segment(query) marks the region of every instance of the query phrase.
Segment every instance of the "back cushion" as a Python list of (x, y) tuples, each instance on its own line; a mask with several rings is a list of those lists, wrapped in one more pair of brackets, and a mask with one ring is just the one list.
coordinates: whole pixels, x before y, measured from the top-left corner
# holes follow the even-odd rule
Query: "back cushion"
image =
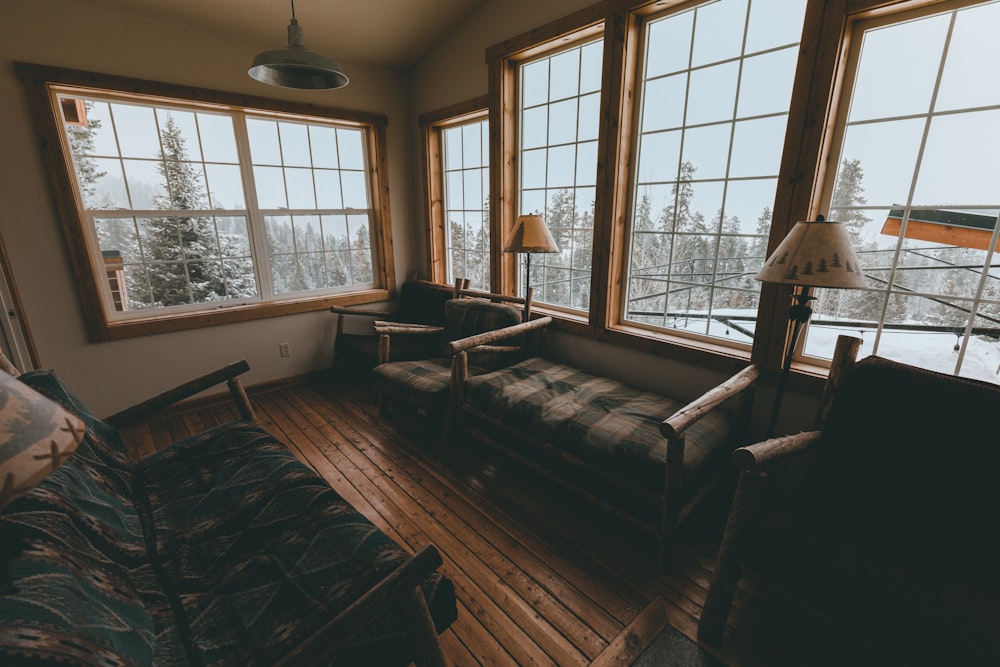
[(1000, 440), (997, 436), (997, 418), (1000, 414), (1000, 386), (932, 372), (873, 356), (858, 362), (847, 374), (833, 404), (817, 454), (805, 475), (803, 487), (813, 500), (839, 512), (849, 512), (857, 523), (925, 551), (965, 546), (990, 549), (1000, 523), (1000, 486), (995, 482), (1000, 459)]
[(420, 281), (407, 281), (400, 289), (400, 305), (399, 318), (402, 322), (440, 326), (444, 323), (445, 303), (453, 297), (454, 288)]
[(450, 341), (521, 323), (521, 310), (506, 304), (496, 303), (475, 298), (450, 299), (445, 305), (445, 337)]

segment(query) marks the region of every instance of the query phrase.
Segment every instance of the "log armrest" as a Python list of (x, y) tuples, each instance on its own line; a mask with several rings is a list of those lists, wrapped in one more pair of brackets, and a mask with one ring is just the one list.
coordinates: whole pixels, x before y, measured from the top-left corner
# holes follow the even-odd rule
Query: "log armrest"
[(281, 660), (276, 667), (285, 667), (302, 664), (321, 664), (329, 661), (371, 623), (377, 621), (390, 611), (400, 610), (408, 630), (415, 655), (414, 663), (419, 667), (443, 667), (446, 663), (437, 638), (437, 633), (420, 587), (420, 582), (439, 568), (443, 560), (434, 545), (429, 544), (314, 633), (292, 652)]
[(227, 383), (231, 395), (242, 418), (249, 421), (256, 421), (255, 414), (248, 398), (237, 376), (249, 371), (249, 365), (245, 360), (241, 360), (177, 386), (143, 402), (125, 409), (102, 420), (112, 426), (118, 428), (151, 415), (223, 382)]
[(330, 312), (340, 315), (348, 315), (365, 316), (387, 318), (394, 316), (400, 308), (399, 301), (393, 302), (383, 302), (387, 304), (385, 308), (379, 308), (363, 306), (332, 306), (329, 308)]
[(685, 431), (688, 427), (706, 414), (715, 407), (753, 386), (762, 373), (758, 365), (750, 365), (724, 382), (714, 387), (660, 423), (660, 432), (665, 438), (670, 439), (676, 438)]
[(803, 452), (820, 439), (822, 431), (809, 431), (796, 434), (774, 438), (736, 449), (732, 456), (734, 464), (742, 471), (758, 471), (765, 463), (798, 453)]
[(543, 328), (552, 322), (552, 317), (544, 317), (524, 322), (449, 342), (446, 346), (446, 351), (450, 356), (479, 346), (492, 344), (497, 341), (517, 336), (530, 331)]
[(440, 326), (415, 324), (410, 324), (396, 323), (385, 321), (376, 321), (373, 326), (376, 334), (383, 335), (420, 335), (439, 334), (444, 332), (444, 328)]

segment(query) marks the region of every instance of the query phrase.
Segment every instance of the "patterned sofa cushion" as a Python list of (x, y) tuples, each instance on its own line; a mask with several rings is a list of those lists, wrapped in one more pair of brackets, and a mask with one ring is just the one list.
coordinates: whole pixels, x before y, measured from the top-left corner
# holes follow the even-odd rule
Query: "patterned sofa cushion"
[[(82, 417), (88, 433), (72, 457), (34, 488), (0, 512), (0, 665), (270, 665), (403, 563), (408, 554), (348, 504), (276, 439), (256, 425), (234, 421), (180, 442), (132, 465), (116, 430), (94, 418), (50, 370), (22, 375), (24, 381)], [(408, 640), (399, 618), (389, 615), (370, 625), (336, 660), (337, 665), (407, 665)], [(456, 618), (456, 602), (452, 582), (435, 573), (421, 584), (439, 632)]]
[(43, 370), (22, 374), (19, 379), (80, 416), (86, 424), (86, 436), (72, 456), (36, 487), (0, 512), (0, 576), (5, 576), (0, 595), (0, 663), (55, 664), (151, 665), (155, 644), (177, 647), (170, 629), (158, 629), (149, 611), (169, 611), (148, 560), (142, 526), (131, 500), (132, 470), (117, 431), (96, 419), (51, 371)]
[[(589, 462), (612, 469), (657, 491), (663, 491), (667, 441), (659, 432), (659, 423), (685, 404), (664, 396), (642, 391), (611, 379), (592, 375), (569, 366), (535, 357), (501, 370), (470, 378), (465, 385), (465, 404), (493, 418), (512, 424)], [(713, 470), (711, 462), (726, 455), (724, 444), (729, 441), (733, 427), (732, 415), (724, 410), (714, 410), (686, 430), (683, 488), (696, 488)]]
[[(145, 529), (151, 537), (151, 557), (182, 614), (179, 623), (186, 638), (192, 664), (270, 665), (395, 569), (408, 557), (406, 552), (336, 494), (325, 481), (297, 459), (284, 445), (253, 423), (235, 422), (219, 426), (141, 460), (136, 467), (137, 488), (142, 488)], [(338, 664), (406, 665), (407, 640), (398, 618), (388, 617), (368, 628), (339, 659)], [(457, 615), (451, 582), (435, 574), (424, 583), (425, 596), (439, 629), (444, 629)]]

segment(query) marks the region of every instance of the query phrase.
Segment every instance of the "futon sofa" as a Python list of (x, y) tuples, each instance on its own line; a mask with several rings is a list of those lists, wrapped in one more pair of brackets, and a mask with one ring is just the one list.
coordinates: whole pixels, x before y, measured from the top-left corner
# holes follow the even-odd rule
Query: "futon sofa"
[[(588, 501), (592, 505), (656, 536), (659, 542), (658, 567), (668, 570), (675, 554), (678, 528), (724, 479), (730, 454), (747, 431), (754, 386), (760, 369), (752, 364), (690, 402), (666, 393), (653, 393), (542, 355), (490, 372), (470, 376), (453, 389), (461, 406), (462, 430), (498, 448)], [(523, 335), (525, 324), (449, 343), (449, 351), (459, 356), (485, 338), (493, 342), (507, 335)]]
[(732, 456), (741, 474), (698, 632), (704, 641), (721, 642), (739, 577), (747, 572), (857, 638), (907, 665), (1000, 665), (1000, 505), (1000, 438), (997, 434), (997, 417), (1000, 413), (1000, 385), (951, 376), (874, 356), (849, 364), (827, 393), (831, 399), (820, 429), (777, 438), (738, 449)]
[(38, 485), (0, 510), (0, 665), (294, 665), (317, 664), (364, 665), (443, 664), (436, 636), (457, 617), (452, 582), (434, 571), (442, 561), (431, 544), (413, 557), (355, 510), (266, 430), (245, 419), (220, 425), (131, 463), (117, 429), (94, 417), (51, 370), (21, 374), (21, 381), (84, 419), (87, 434), (74, 454)]

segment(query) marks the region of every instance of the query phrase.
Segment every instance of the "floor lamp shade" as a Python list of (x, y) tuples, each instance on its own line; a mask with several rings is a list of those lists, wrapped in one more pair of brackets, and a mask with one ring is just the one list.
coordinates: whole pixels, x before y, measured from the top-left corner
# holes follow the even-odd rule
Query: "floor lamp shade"
[(542, 216), (536, 214), (519, 216), (516, 222), (513, 234), (503, 250), (509, 253), (552, 253), (559, 252), (559, 248), (549, 230)]
[(61, 464), (78, 446), (84, 435), (84, 426), (81, 420), (57, 404), (6, 373), (0, 373), (0, 507), (31, 489)]
[(799, 221), (765, 262), (755, 279), (766, 282), (816, 287), (839, 288), (862, 288), (866, 285), (863, 272), (847, 231), (842, 223), (835, 221), (827, 221), (820, 215), (816, 221)]
[(526, 293), (530, 286), (530, 262), (532, 253), (556, 253), (560, 250), (541, 215), (534, 214), (519, 216), (510, 239), (503, 249), (505, 253), (526, 253), (525, 287)]

